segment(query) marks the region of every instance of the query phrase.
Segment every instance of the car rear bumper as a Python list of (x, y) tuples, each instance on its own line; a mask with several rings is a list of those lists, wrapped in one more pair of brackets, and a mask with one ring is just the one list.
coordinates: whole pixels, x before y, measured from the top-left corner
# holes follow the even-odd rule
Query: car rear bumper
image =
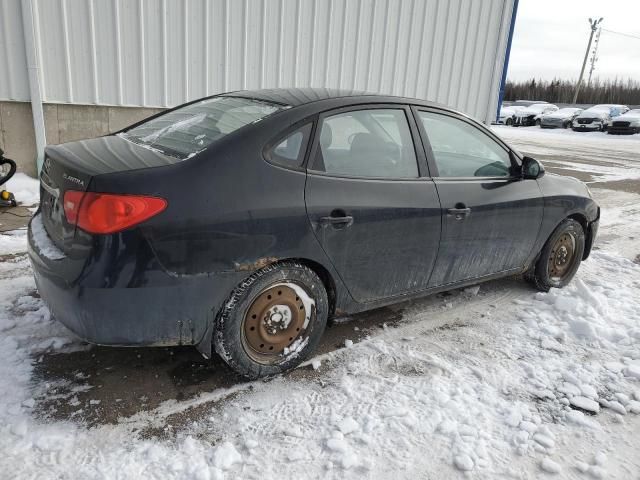
[[(28, 252), (38, 290), (43, 300), (49, 308), (54, 318), (85, 341), (99, 345), (138, 346), (196, 345), (200, 343), (210, 328), (220, 307), (234, 287), (246, 276), (246, 272), (232, 272), (207, 275), (197, 275), (171, 276), (165, 273), (160, 281), (135, 287), (111, 286), (97, 287), (84, 280), (92, 276), (88, 266), (77, 275), (69, 275), (64, 272), (73, 271), (64, 264), (74, 261), (65, 257), (54, 261), (42, 254), (30, 231)], [(157, 273), (149, 277), (158, 277)]]

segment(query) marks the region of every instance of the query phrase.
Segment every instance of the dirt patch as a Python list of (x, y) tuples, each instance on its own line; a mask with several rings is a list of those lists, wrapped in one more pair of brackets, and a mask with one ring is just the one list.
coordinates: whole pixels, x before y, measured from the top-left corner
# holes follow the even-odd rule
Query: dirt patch
[(0, 255), (0, 263), (7, 262), (15, 262), (27, 256), (27, 253), (23, 252), (19, 252), (21, 253), (6, 254)]
[[(95, 346), (86, 350), (67, 353), (49, 353), (43, 355), (35, 361), (34, 382), (49, 386), (36, 400), (36, 412), (41, 419), (70, 420), (91, 426), (101, 424), (116, 424), (120, 419), (130, 417), (138, 413), (152, 411), (168, 400), (185, 401), (193, 399), (202, 393), (240, 385), (248, 381), (233, 372), (219, 357), (215, 356), (210, 360), (205, 360), (193, 347), (155, 348), (120, 348)], [(395, 326), (402, 316), (401, 311), (381, 308), (366, 313), (355, 315), (346, 322), (333, 323), (328, 326), (316, 354), (322, 354), (344, 347), (347, 339), (355, 342), (383, 328)], [(208, 402), (205, 407), (195, 407), (171, 416), (167, 421), (168, 428), (157, 429), (151, 426), (140, 433), (148, 436), (170, 436), (173, 429), (199, 418), (205, 408), (212, 408), (213, 403)], [(315, 377), (321, 374), (308, 367), (295, 370), (287, 374), (292, 379)], [(228, 401), (228, 396), (219, 401)]]
[(6, 207), (0, 208), (0, 232), (6, 232), (23, 228), (27, 225), (32, 215), (32, 213), (25, 207), (20, 206), (16, 207)]
[(44, 381), (50, 386), (37, 401), (37, 413), (44, 418), (74, 420), (91, 425), (117, 423), (119, 418), (131, 416), (141, 411), (151, 411), (168, 399), (186, 400), (194, 397), (203, 391), (229, 387), (243, 381), (217, 357), (208, 362), (193, 348), (186, 347), (166, 348), (117, 348), (95, 347), (85, 351), (44, 355), (35, 363), (34, 381)]
[(551, 173), (554, 173), (560, 175), (573, 177), (584, 182), (592, 182), (597, 181), (599, 175), (594, 172), (588, 172), (553, 166), (545, 163), (545, 169)]
[(615, 190), (627, 192), (629, 193), (640, 194), (640, 179), (624, 179), (626, 180), (609, 181), (593, 183), (593, 187)]

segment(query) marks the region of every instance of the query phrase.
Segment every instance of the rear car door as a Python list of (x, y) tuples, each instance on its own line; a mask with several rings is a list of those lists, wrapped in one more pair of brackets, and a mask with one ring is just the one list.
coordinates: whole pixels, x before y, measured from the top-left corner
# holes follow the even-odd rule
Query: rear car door
[(376, 105), (334, 110), (320, 115), (308, 169), (305, 195), (308, 216), (316, 237), (353, 297), (357, 302), (368, 302), (426, 288), (437, 255), (441, 228), (440, 205), (434, 183), (427, 175), (426, 163), (414, 118), (409, 108), (401, 105)]
[(516, 161), (506, 146), (482, 127), (461, 116), (434, 109), (415, 109), (420, 130), (424, 139), (430, 168), (442, 206), (443, 230), (439, 253), (429, 285), (436, 286), (473, 279), (522, 267), (531, 253), (542, 221), (543, 199), (537, 180), (523, 180), (519, 174)]

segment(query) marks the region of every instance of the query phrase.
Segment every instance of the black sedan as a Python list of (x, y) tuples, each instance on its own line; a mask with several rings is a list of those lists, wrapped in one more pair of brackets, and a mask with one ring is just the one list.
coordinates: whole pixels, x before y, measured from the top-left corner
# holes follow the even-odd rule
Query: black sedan
[(575, 179), (548, 174), (536, 160), (522, 156), (483, 125), (448, 108), (419, 100), (322, 89), (240, 91), (201, 99), (162, 113), (109, 136), (47, 147), (41, 179), (41, 203), (29, 227), (29, 253), (39, 291), (55, 317), (87, 342), (106, 345), (194, 345), (207, 357), (215, 350), (236, 372), (251, 378), (274, 374), (296, 366), (315, 349), (329, 318), (343, 316), (424, 295), (523, 272), (539, 290), (565, 286), (588, 256), (598, 229), (599, 209), (585, 185)]

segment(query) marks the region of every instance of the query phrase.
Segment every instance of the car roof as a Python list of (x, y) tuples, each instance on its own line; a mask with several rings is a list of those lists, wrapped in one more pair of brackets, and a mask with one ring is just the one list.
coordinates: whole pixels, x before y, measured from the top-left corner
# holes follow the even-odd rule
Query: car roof
[(620, 107), (622, 108), (626, 108), (626, 105), (618, 104), (598, 104), (588, 108), (590, 109), (595, 108), (599, 108), (603, 107), (612, 108), (612, 107), (616, 108)]
[[(287, 88), (265, 89), (236, 91), (223, 94), (229, 96), (248, 98), (294, 107), (316, 102), (326, 101), (343, 98), (355, 101), (365, 98), (376, 102), (403, 103), (412, 103), (442, 107), (444, 106), (433, 102), (428, 102), (424, 100), (379, 94), (358, 90), (323, 88), (310, 88)], [(345, 104), (350, 103), (345, 100)]]

